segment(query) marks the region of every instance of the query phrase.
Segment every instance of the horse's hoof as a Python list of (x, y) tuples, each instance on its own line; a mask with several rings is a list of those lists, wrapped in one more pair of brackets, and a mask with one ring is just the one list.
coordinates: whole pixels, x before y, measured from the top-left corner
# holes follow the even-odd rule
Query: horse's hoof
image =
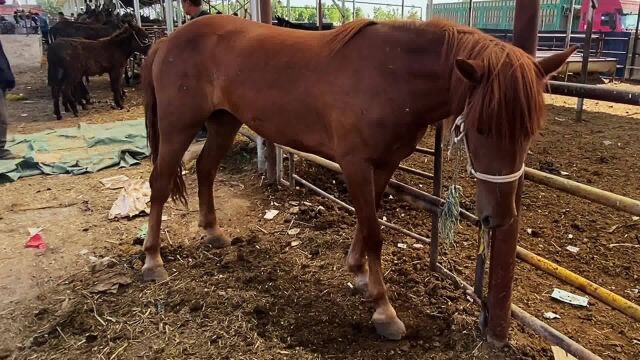
[(158, 282), (168, 280), (168, 274), (166, 270), (165, 270), (163, 266), (158, 266), (156, 267), (143, 268), (142, 272), (143, 274), (143, 281), (147, 282), (152, 281)]
[(214, 248), (220, 249), (231, 245), (231, 241), (227, 236), (223, 235), (210, 235), (212, 236), (208, 236), (205, 240), (206, 244), (208, 244)]
[(399, 320), (397, 316), (395, 316), (392, 318), (384, 318), (376, 316), (377, 312), (372, 316), (372, 321), (375, 327), (378, 334), (388, 339), (393, 340), (401, 340), (406, 333), (406, 328), (402, 321)]
[(86, 110), (84, 111), (88, 110), (88, 107), (86, 105), (82, 105), (82, 110)]
[(487, 334), (487, 342), (492, 346), (499, 349), (500, 348), (504, 347), (509, 343), (507, 342), (498, 340), (489, 334)]
[(62, 116), (56, 116), (57, 121), (58, 120), (62, 120)]

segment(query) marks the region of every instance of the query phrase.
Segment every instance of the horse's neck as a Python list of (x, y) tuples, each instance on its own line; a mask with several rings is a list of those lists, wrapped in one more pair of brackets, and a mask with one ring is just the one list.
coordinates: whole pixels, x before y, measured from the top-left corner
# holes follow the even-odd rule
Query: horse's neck
[(107, 43), (107, 47), (111, 48), (114, 52), (120, 55), (125, 58), (130, 57), (134, 52), (131, 46), (131, 39), (129, 34), (125, 36), (121, 36), (113, 38), (108, 38), (103, 40)]

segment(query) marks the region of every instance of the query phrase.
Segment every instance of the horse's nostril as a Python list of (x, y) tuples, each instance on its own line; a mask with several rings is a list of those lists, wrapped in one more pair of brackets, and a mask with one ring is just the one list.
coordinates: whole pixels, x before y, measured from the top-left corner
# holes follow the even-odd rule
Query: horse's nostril
[(487, 216), (482, 217), (481, 222), (483, 227), (488, 228), (489, 228), (492, 226), (493, 220), (492, 222), (492, 217), (487, 215)]

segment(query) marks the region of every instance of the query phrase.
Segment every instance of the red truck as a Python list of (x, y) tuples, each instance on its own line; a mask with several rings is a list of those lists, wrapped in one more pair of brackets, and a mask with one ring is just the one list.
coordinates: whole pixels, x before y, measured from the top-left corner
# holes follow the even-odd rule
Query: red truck
[[(593, 24), (593, 31), (611, 32), (634, 31), (637, 23), (640, 0), (597, 0), (598, 6), (594, 11)], [(581, 5), (580, 16), (579, 31), (586, 31), (586, 22), (588, 9), (591, 4), (591, 0), (583, 0)]]

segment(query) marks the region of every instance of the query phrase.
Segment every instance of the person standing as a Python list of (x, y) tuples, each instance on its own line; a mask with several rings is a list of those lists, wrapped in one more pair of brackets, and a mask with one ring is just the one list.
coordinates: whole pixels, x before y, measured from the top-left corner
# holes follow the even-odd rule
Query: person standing
[(47, 17), (44, 15), (40, 15), (39, 13), (35, 13), (35, 16), (38, 18), (39, 22), (40, 31), (43, 39), (46, 45), (50, 45), (49, 32), (49, 26)]
[(189, 15), (192, 20), (196, 18), (211, 14), (206, 10), (202, 9), (202, 4), (203, 4), (202, 0), (182, 0), (181, 2), (184, 12)]
[(18, 159), (10, 150), (6, 149), (8, 126), (7, 104), (5, 96), (6, 92), (14, 88), (15, 86), (15, 79), (11, 69), (10, 65), (2, 47), (2, 43), (0, 41), (0, 90), (2, 93), (0, 97), (0, 160)]

